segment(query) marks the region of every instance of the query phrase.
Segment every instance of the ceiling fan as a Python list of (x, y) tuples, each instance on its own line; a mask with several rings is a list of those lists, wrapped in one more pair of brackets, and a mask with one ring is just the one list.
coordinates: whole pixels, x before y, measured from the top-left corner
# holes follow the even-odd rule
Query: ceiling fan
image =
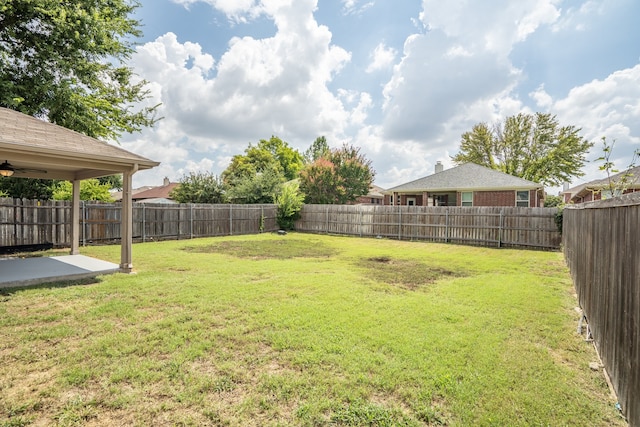
[(15, 172), (16, 173), (30, 173), (28, 172), (37, 173), (47, 173), (47, 170), (35, 169), (23, 168), (15, 167), (5, 160), (0, 166), (0, 176), (7, 177), (13, 176)]

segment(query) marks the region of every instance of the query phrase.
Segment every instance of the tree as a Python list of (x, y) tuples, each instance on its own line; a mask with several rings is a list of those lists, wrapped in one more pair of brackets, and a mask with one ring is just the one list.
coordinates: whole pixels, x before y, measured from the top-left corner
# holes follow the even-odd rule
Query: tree
[(581, 170), (586, 161), (586, 153), (594, 145), (579, 135), (580, 129), (573, 126), (560, 126), (556, 117), (546, 113), (520, 114), (507, 118), (503, 123), (498, 123), (491, 128), (485, 123), (480, 123), (474, 126), (472, 131), (464, 133), (461, 138), (460, 151), (452, 159), (459, 164), (470, 162), (478, 164), (548, 186), (556, 186), (573, 178), (585, 175)]
[(544, 207), (559, 207), (564, 204), (563, 203), (563, 199), (561, 196), (551, 195), (546, 195), (544, 199)]
[(0, 191), (7, 195), (7, 197), (16, 198), (46, 200), (50, 200), (53, 196), (54, 189), (57, 184), (57, 181), (42, 179), (36, 179), (11, 177), (0, 179)]
[(375, 176), (375, 172), (371, 166), (371, 161), (367, 159), (360, 153), (360, 149), (346, 144), (340, 148), (331, 150), (327, 157), (322, 157), (307, 165), (300, 175), (300, 188), (306, 196), (305, 201), (309, 203), (326, 204), (343, 204), (354, 201), (359, 196), (367, 194)]
[[(110, 186), (106, 184), (101, 184), (98, 179), (89, 179), (80, 181), (80, 200), (87, 200), (107, 202), (113, 202), (113, 199), (109, 191), (110, 190)], [(53, 191), (53, 200), (72, 200), (73, 192), (72, 182), (67, 181), (59, 181), (56, 185)]]
[(120, 0), (77, 0), (73, 1), (41, 0), (14, 0), (0, 3), (0, 106), (11, 108), (29, 115), (40, 117), (57, 124), (95, 138), (114, 139), (124, 132), (133, 132), (153, 124), (157, 106), (134, 109), (132, 105), (138, 104), (149, 96), (145, 81), (137, 79), (125, 63), (134, 49), (134, 39), (141, 35), (138, 21), (128, 17), (139, 5), (136, 1)]
[(122, 175), (120, 174), (116, 174), (118, 175), (112, 175), (101, 177), (98, 178), (98, 181), (102, 184), (104, 184), (108, 186), (110, 190), (116, 190), (121, 191), (123, 186), (122, 179)]
[(173, 189), (170, 195), (173, 199), (179, 203), (194, 203), (211, 204), (226, 203), (226, 187), (221, 179), (217, 176), (210, 173), (204, 173), (200, 172), (196, 173), (192, 172), (188, 176), (184, 176), (179, 180), (180, 185)]
[(295, 220), (299, 218), (299, 213), (303, 205), (305, 196), (300, 191), (298, 181), (289, 181), (283, 185), (280, 193), (275, 196), (273, 201), (277, 206), (276, 220), (280, 228), (286, 230), (293, 229)]
[(303, 156), (306, 164), (312, 163), (317, 160), (330, 154), (330, 149), (325, 137), (324, 136), (320, 136), (313, 142), (309, 149), (305, 151)]
[(233, 157), (231, 163), (223, 173), (222, 175), (225, 182), (233, 188), (235, 181), (256, 176), (256, 174), (271, 171), (277, 172), (282, 175), (285, 181), (295, 179), (303, 166), (303, 159), (299, 152), (277, 137), (273, 136), (268, 140), (261, 140), (256, 146), (250, 145), (245, 151), (244, 155), (240, 154)]
[(280, 192), (284, 179), (281, 173), (271, 169), (268, 169), (263, 172), (260, 172), (253, 176), (248, 176), (235, 180), (233, 186), (229, 187), (228, 196), (229, 202), (240, 204), (261, 204), (272, 203), (274, 196)]

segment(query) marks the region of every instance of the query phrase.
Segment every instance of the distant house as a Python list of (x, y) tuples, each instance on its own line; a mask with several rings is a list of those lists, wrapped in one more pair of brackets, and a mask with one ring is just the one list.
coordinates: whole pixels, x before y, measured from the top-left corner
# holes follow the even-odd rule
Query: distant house
[[(149, 186), (132, 190), (132, 201), (142, 203), (176, 203), (171, 197), (171, 193), (180, 183), (171, 183), (168, 178), (164, 178), (163, 185), (161, 186)], [(113, 193), (112, 196), (118, 202), (122, 197), (122, 193)]]
[(640, 166), (638, 166), (614, 175), (609, 178), (595, 180), (564, 190), (562, 194), (565, 203), (581, 203), (610, 198), (620, 194), (612, 194), (611, 189), (610, 180), (614, 187), (623, 179), (627, 180), (624, 191), (621, 194), (625, 194), (640, 191)]
[(434, 174), (389, 189), (384, 192), (384, 205), (435, 206), (500, 206), (539, 207), (543, 206), (544, 189), (541, 184), (530, 181), (472, 163), (468, 163), (445, 170), (441, 162), (437, 162)]
[(380, 187), (375, 185), (371, 185), (369, 192), (365, 195), (358, 197), (354, 203), (354, 204), (375, 205), (384, 205), (384, 189)]

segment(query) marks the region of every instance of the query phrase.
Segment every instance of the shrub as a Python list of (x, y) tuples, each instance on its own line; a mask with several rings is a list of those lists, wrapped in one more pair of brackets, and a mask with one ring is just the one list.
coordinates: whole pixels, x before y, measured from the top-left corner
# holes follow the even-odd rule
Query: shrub
[(288, 230), (293, 229), (295, 220), (299, 218), (299, 212), (303, 205), (305, 195), (300, 192), (298, 181), (289, 181), (283, 185), (280, 193), (274, 197), (274, 202), (277, 206), (277, 213), (276, 218), (278, 225), (281, 229)]

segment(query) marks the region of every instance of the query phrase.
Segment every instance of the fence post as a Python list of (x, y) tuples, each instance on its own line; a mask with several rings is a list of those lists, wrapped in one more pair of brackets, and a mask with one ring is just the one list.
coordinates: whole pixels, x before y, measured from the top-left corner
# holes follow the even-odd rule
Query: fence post
[(449, 212), (448, 207), (445, 211), (445, 243), (449, 243), (450, 239), (449, 238)]
[(146, 204), (142, 203), (142, 216), (141, 223), (142, 231), (141, 229), (142, 239), (143, 244), (146, 240), (146, 214), (145, 205)]
[(326, 232), (328, 235), (329, 231), (329, 205), (326, 205)]
[(499, 225), (498, 244), (499, 249), (501, 246), (502, 248), (502, 242), (503, 226), (504, 216), (503, 218), (504, 210), (505, 209), (501, 209), (500, 212)]
[(87, 230), (85, 229), (87, 224), (87, 216), (86, 205), (85, 201), (81, 201), (82, 213), (82, 226), (81, 230), (82, 234), (82, 247), (86, 246), (86, 236)]
[(360, 237), (362, 237), (363, 233), (362, 234), (363, 224), (363, 218), (362, 205), (360, 205), (359, 204), (358, 209), (360, 216), (359, 236)]
[(399, 226), (398, 233), (398, 239), (401, 240), (402, 238), (402, 216), (401, 212), (402, 206), (400, 205), (398, 205), (398, 228)]
[(232, 204), (230, 204), (229, 207), (229, 216), (230, 226), (230, 230), (229, 234), (232, 235), (233, 235), (233, 230), (232, 225), (233, 227), (232, 212)]
[(194, 238), (193, 229), (193, 203), (190, 203), (190, 239), (192, 239)]

